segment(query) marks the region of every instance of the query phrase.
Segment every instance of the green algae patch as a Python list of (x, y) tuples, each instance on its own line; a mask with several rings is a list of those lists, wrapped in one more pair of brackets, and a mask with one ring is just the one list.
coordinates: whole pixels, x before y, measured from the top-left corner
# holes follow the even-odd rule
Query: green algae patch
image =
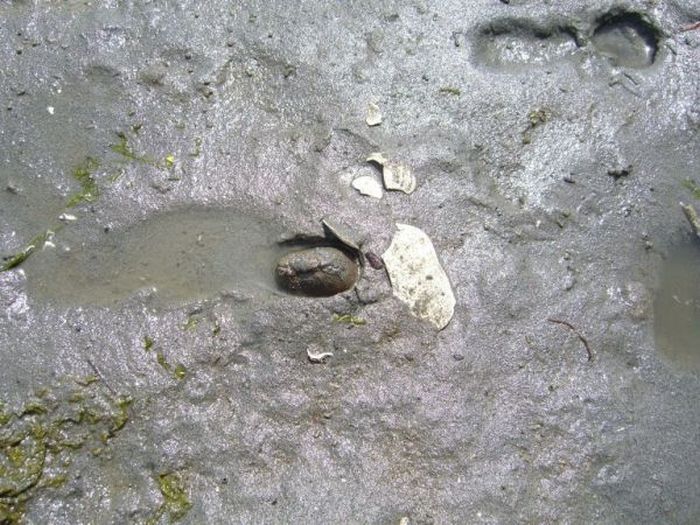
[(72, 178), (76, 180), (80, 186), (80, 191), (70, 196), (66, 204), (66, 208), (72, 208), (84, 202), (94, 202), (99, 198), (100, 192), (99, 188), (92, 174), (99, 166), (99, 162), (95, 159), (91, 157), (87, 157), (84, 162), (75, 169), (72, 174)]
[(157, 484), (163, 498), (163, 502), (155, 512), (153, 516), (146, 521), (147, 525), (155, 525), (163, 516), (167, 514), (170, 523), (178, 521), (185, 517), (191, 508), (192, 504), (189, 498), (188, 489), (179, 473), (173, 472), (158, 475), (156, 479)]
[[(125, 159), (129, 161), (139, 162), (145, 164), (161, 169), (172, 169), (176, 163), (176, 156), (172, 153), (168, 153), (161, 161), (149, 156), (136, 153), (129, 144), (129, 140), (125, 132), (118, 132), (117, 136), (119, 140), (116, 144), (111, 145), (110, 149)], [(134, 130), (134, 134), (136, 135), (138, 130)]]
[(194, 147), (193, 151), (189, 153), (190, 158), (191, 157), (199, 157), (201, 153), (202, 138), (196, 137), (194, 140)]
[(164, 369), (169, 372), (170, 372), (171, 368), (171, 366), (167, 361), (163, 353), (159, 351), (156, 355), (156, 359), (158, 364)]
[(113, 152), (118, 154), (127, 160), (134, 161), (156, 166), (157, 162), (152, 158), (145, 155), (140, 155), (134, 152), (129, 143), (128, 138), (124, 132), (118, 132), (117, 136), (119, 140), (117, 144), (110, 145), (110, 148)]
[(13, 525), (22, 523), (26, 505), (33, 498), (44, 491), (59, 490), (66, 484), (73, 474), (70, 467), (77, 456), (99, 448), (103, 451), (110, 441), (128, 422), (131, 398), (110, 395), (97, 380), (72, 380), (55, 386), (28, 400), (17, 410), (10, 412), (0, 400), (0, 525)]
[(173, 375), (176, 379), (181, 380), (185, 378), (187, 373), (186, 367), (182, 364), (178, 363), (173, 371)]
[(683, 181), (683, 187), (690, 191), (694, 199), (700, 200), (700, 185), (691, 179), (687, 179)]
[(183, 326), (183, 330), (188, 331), (192, 331), (196, 330), (197, 326), (198, 326), (200, 321), (200, 317), (199, 316), (195, 314), (196, 315), (189, 315), (187, 320), (185, 324)]
[(458, 88), (451, 86), (444, 86), (439, 89), (439, 93), (447, 94), (455, 96), (460, 96), (462, 91)]
[(532, 135), (535, 129), (550, 121), (553, 113), (547, 108), (541, 108), (539, 109), (535, 109), (530, 111), (527, 116), (528, 126), (522, 133), (522, 142), (524, 145), (532, 143)]
[(187, 374), (186, 368), (183, 364), (179, 363), (174, 367), (168, 362), (163, 353), (160, 351), (156, 353), (156, 357), (157, 363), (175, 379), (180, 380), (184, 379)]
[(143, 347), (146, 352), (149, 352), (153, 347), (155, 343), (154, 339), (147, 335), (148, 336), (144, 336), (143, 341)]
[(75, 382), (79, 385), (85, 387), (86, 387), (94, 383), (99, 382), (99, 378), (97, 375), (91, 374), (75, 380)]
[(338, 315), (340, 314), (334, 314), (333, 318), (333, 322), (347, 324), (351, 326), (360, 326), (364, 325), (368, 322), (364, 319), (348, 314)]
[(0, 272), (7, 271), (17, 267), (27, 260), (35, 251), (39, 247), (43, 246), (44, 243), (52, 238), (55, 233), (51, 230), (46, 230), (46, 231), (34, 237), (21, 252), (11, 256), (0, 266)]
[(545, 109), (539, 109), (533, 110), (528, 113), (528, 120), (531, 128), (533, 128), (538, 126), (549, 121), (551, 117), (551, 113), (548, 109), (544, 108)]
[[(97, 201), (100, 195), (100, 190), (96, 181), (93, 176), (93, 172), (101, 165), (95, 158), (87, 157), (80, 165), (76, 167), (72, 174), (72, 178), (77, 181), (80, 187), (79, 191), (69, 196), (65, 205), (66, 210), (75, 207), (82, 203), (91, 203)], [(51, 240), (55, 234), (63, 228), (63, 224), (57, 223), (52, 226), (53, 229), (48, 229), (32, 238), (28, 244), (19, 252), (7, 258), (0, 267), (0, 272), (7, 271), (17, 267), (23, 263), (33, 254), (47, 242)]]
[[(181, 363), (179, 363), (174, 366), (168, 361), (162, 350), (161, 351), (159, 346), (155, 354), (155, 358), (158, 365), (176, 380), (181, 380), (185, 378), (187, 374), (186, 367)], [(148, 336), (143, 337), (143, 345), (144, 351), (148, 353), (155, 348), (155, 340)]]

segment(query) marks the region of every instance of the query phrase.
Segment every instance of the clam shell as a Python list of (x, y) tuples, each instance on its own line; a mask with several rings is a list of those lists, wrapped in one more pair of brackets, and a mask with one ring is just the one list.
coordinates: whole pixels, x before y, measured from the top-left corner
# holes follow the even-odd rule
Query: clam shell
[(314, 297), (322, 297), (331, 296), (351, 289), (355, 284), (358, 278), (358, 267), (354, 260), (339, 249), (330, 247), (319, 247), (305, 249), (290, 253), (283, 256), (278, 260), (275, 270), (275, 278), (279, 287), (290, 293)]

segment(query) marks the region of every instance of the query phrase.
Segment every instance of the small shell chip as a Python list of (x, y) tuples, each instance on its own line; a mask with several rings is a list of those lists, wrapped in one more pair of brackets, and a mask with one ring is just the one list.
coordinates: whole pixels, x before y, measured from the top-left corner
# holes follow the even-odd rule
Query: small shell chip
[(382, 152), (373, 152), (367, 157), (366, 161), (369, 162), (374, 162), (383, 167), (389, 160)]
[(382, 185), (372, 176), (365, 175), (358, 177), (352, 181), (352, 187), (357, 190), (360, 194), (377, 199), (381, 199), (383, 196), (383, 192)]
[(410, 167), (403, 164), (390, 162), (383, 166), (383, 177), (384, 185), (387, 190), (397, 190), (409, 194), (415, 190), (416, 186), (416, 180)]
[(379, 125), (382, 123), (382, 116), (381, 111), (378, 105), (374, 103), (370, 103), (368, 106), (366, 120), (366, 124), (371, 127)]

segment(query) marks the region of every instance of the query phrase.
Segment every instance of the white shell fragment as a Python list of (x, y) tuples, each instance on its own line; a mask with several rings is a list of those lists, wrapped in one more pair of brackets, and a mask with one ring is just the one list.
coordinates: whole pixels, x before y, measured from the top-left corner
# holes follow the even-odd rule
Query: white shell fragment
[(61, 213), (63, 214), (59, 215), (58, 219), (63, 222), (72, 222), (77, 220), (77, 217), (74, 215), (66, 213)]
[(430, 238), (421, 229), (405, 224), (397, 224), (397, 231), (389, 247), (382, 257), (392, 285), (394, 295), (409, 306), (413, 314), (420, 318), (428, 320), (439, 330), (445, 328), (453, 316), (456, 301), (448, 278), (440, 264)]
[(383, 165), (390, 161), (389, 160), (383, 153), (379, 152), (374, 152), (369, 155), (366, 160), (368, 162), (374, 162), (380, 165), (381, 166), (385, 166)]
[(376, 152), (370, 155), (367, 159), (368, 162), (374, 162), (382, 167), (382, 171), (384, 186), (387, 190), (397, 190), (409, 194), (415, 190), (416, 186), (416, 180), (411, 168), (407, 165), (391, 161), (381, 153)]
[(360, 194), (377, 199), (381, 199), (383, 196), (383, 190), (381, 185), (374, 177), (366, 175), (368, 176), (360, 176), (352, 181), (352, 187), (357, 190)]
[(371, 127), (376, 126), (382, 123), (382, 116), (381, 111), (378, 105), (374, 103), (369, 103), (367, 111), (366, 124)]
[(408, 194), (412, 193), (416, 187), (416, 180), (412, 172), (411, 168), (405, 165), (396, 163), (388, 163), (383, 166), (383, 175), (384, 185), (387, 190), (398, 190)]
[(307, 348), (307, 356), (310, 362), (315, 363), (323, 363), (328, 358), (334, 355), (332, 352), (328, 352), (318, 351), (314, 346), (314, 350)]

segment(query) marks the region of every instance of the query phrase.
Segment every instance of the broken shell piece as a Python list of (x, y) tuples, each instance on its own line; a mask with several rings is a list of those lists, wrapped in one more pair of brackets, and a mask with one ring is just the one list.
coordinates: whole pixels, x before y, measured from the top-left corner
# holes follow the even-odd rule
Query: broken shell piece
[(383, 192), (381, 184), (374, 178), (370, 176), (360, 176), (352, 181), (352, 187), (356, 189), (359, 193), (373, 198), (380, 199), (383, 197)]
[(374, 103), (370, 103), (368, 106), (366, 121), (366, 124), (371, 127), (376, 126), (382, 123), (382, 116), (381, 111), (378, 105)]
[(315, 347), (313, 351), (311, 348), (307, 348), (307, 357), (311, 363), (323, 363), (326, 358), (333, 357), (334, 353), (330, 352), (316, 351)]
[(405, 165), (396, 163), (388, 163), (383, 166), (383, 177), (384, 185), (387, 190), (398, 190), (408, 194), (412, 193), (416, 187), (416, 180), (412, 172), (411, 168)]
[(366, 160), (368, 162), (374, 162), (378, 164), (383, 167), (389, 160), (383, 153), (379, 152), (374, 152), (369, 155)]
[(321, 222), (327, 238), (329, 237), (338, 241), (354, 252), (359, 252), (360, 248), (358, 243), (355, 239), (358, 237), (338, 224), (324, 218)]
[(448, 278), (440, 264), (431, 241), (423, 231), (416, 227), (404, 224), (397, 224), (397, 231), (389, 247), (382, 257), (392, 285), (394, 295), (409, 306), (413, 314), (420, 318), (428, 320), (440, 330), (446, 327), (453, 315), (456, 301)]
[(58, 219), (63, 222), (72, 222), (77, 220), (77, 217), (74, 215), (66, 213), (61, 213), (63, 214), (59, 215)]
[(374, 152), (365, 160), (376, 163), (382, 167), (382, 171), (384, 186), (387, 190), (397, 190), (409, 194), (415, 190), (416, 186), (416, 180), (410, 167), (404, 164), (391, 161), (381, 152)]

